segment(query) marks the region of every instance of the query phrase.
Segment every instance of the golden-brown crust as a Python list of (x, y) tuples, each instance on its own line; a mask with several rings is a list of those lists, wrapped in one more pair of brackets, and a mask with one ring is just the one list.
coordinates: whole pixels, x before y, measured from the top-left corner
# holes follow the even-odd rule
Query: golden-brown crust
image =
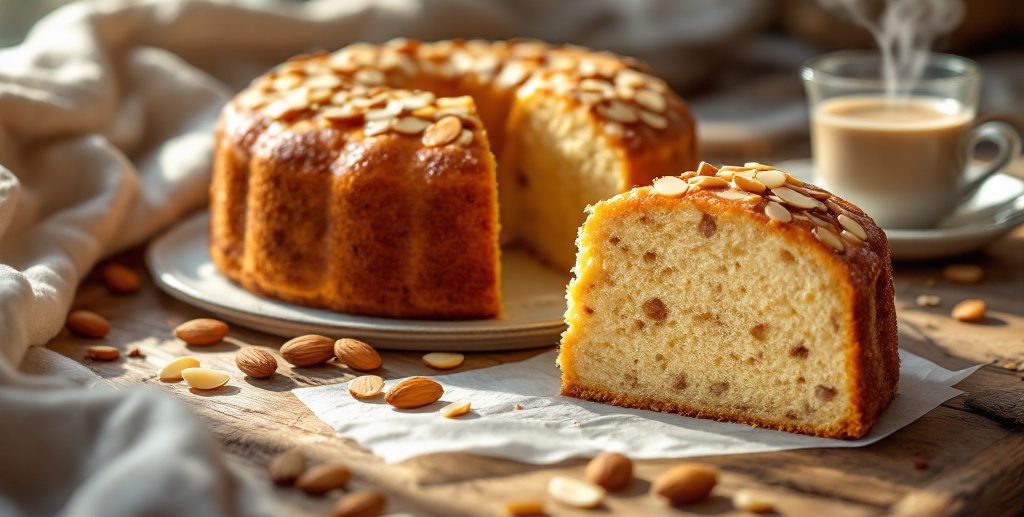
[[(562, 370), (562, 394), (611, 404), (749, 424), (781, 430), (834, 438), (855, 439), (865, 436), (895, 395), (899, 377), (899, 359), (891, 259), (885, 233), (863, 211), (843, 199), (833, 196), (830, 200), (852, 215), (865, 231), (867, 239), (855, 245), (848, 241), (841, 254), (812, 235), (813, 222), (797, 219), (784, 224), (764, 214), (765, 199), (756, 204), (720, 198), (714, 189), (701, 189), (685, 195), (686, 201), (696, 204), (709, 213), (729, 212), (755, 218), (765, 224), (767, 231), (782, 232), (799, 250), (816, 255), (831, 277), (844, 280), (840, 289), (845, 293), (845, 328), (849, 330), (845, 340), (847, 387), (852, 396), (850, 412), (844, 420), (828, 426), (799, 425), (788, 422), (770, 422), (736, 413), (680, 406), (671, 402), (625, 396), (582, 385), (572, 369), (574, 349), (563, 337), (559, 360)], [(681, 202), (682, 197), (660, 195), (651, 187), (641, 187), (601, 203), (604, 217), (614, 218), (652, 207), (670, 207)], [(688, 178), (695, 174), (689, 173), (681, 177)], [(573, 313), (571, 306), (567, 318)]]
[[(497, 192), (491, 144), (499, 151), (514, 93), (532, 74), (566, 57), (595, 61), (598, 65), (642, 70), (642, 65), (606, 54), (575, 48), (555, 48), (536, 42), (456, 42), (421, 43), (403, 39), (380, 46), (357, 44), (333, 54), (320, 53), (294, 58), (257, 80), (225, 107), (218, 125), (211, 191), (211, 255), (217, 268), (249, 290), (300, 304), (363, 315), (445, 319), (494, 317), (500, 312)], [(371, 131), (368, 105), (354, 118), (328, 117), (328, 110), (353, 107), (348, 93), (358, 93), (363, 101), (394, 92), (391, 87), (434, 91), (438, 96), (468, 94), (481, 100), (479, 116), (471, 104), (458, 115), (474, 137), (471, 144), (424, 147), (419, 134)], [(653, 87), (665, 89), (667, 129), (660, 131), (638, 124), (621, 140), (628, 157), (624, 187), (648, 182), (654, 177), (693, 164), (695, 143), (692, 120), (683, 102), (653, 77), (647, 79)], [(508, 73), (514, 64), (530, 70), (519, 78)], [(481, 121), (498, 135), (490, 143)]]

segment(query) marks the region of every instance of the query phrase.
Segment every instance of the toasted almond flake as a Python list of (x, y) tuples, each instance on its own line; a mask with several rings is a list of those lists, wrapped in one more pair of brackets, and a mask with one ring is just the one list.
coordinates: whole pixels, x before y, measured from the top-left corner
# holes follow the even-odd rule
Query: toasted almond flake
[(644, 86), (646, 83), (645, 74), (632, 69), (626, 68), (618, 72), (615, 77), (615, 83), (624, 85), (635, 89)]
[(273, 80), (271, 87), (275, 90), (280, 91), (289, 91), (299, 86), (303, 81), (301, 77), (291, 74), (284, 75)]
[(349, 392), (352, 397), (359, 399), (368, 399), (373, 398), (381, 394), (384, 386), (384, 381), (382, 377), (375, 375), (364, 375), (351, 380), (348, 386)]
[(762, 183), (768, 188), (777, 188), (783, 186), (786, 182), (786, 174), (780, 171), (772, 169), (766, 171), (758, 172), (756, 176), (756, 180)]
[(518, 85), (524, 81), (532, 70), (527, 67), (523, 62), (516, 61), (506, 64), (496, 78), (498, 85), (506, 88), (510, 88)]
[(719, 169), (708, 163), (701, 160), (696, 170), (697, 175), (706, 176), (715, 176), (719, 171)]
[(461, 96), (457, 97), (442, 97), (436, 99), (436, 104), (442, 108), (449, 108), (468, 107), (473, 105), (473, 99), (469, 96)]
[(626, 131), (625, 127), (621, 124), (614, 122), (609, 122), (604, 124), (603, 131), (607, 134), (615, 137), (622, 138), (626, 136)]
[(650, 127), (657, 129), (665, 129), (668, 125), (668, 120), (663, 116), (641, 110), (639, 113), (640, 120)]
[(705, 189), (716, 188), (725, 188), (730, 185), (723, 179), (716, 176), (695, 176), (687, 179), (687, 181), (692, 187)]
[(354, 75), (352, 79), (361, 84), (370, 86), (383, 85), (385, 81), (385, 76), (381, 71), (367, 68), (357, 71)]
[(716, 196), (724, 199), (731, 200), (743, 200), (749, 195), (745, 192), (733, 189), (726, 189), (728, 190), (715, 191)]
[(424, 132), (423, 139), (423, 144), (429, 147), (434, 147), (446, 145), (452, 142), (460, 136), (463, 126), (461, 121), (458, 117), (452, 116), (447, 116), (430, 125)]
[[(820, 190), (806, 186), (789, 186), (789, 188), (802, 194), (820, 201), (828, 200), (832, 197), (831, 194), (823, 190)], [(822, 209), (827, 210), (823, 203)]]
[(765, 193), (766, 186), (755, 179), (751, 179), (737, 174), (733, 179), (733, 183), (739, 188), (745, 191), (757, 194)]
[(366, 123), (363, 129), (365, 136), (375, 136), (386, 132), (390, 130), (395, 119), (387, 119), (385, 120), (380, 120), (370, 121)]
[(833, 225), (829, 222), (817, 217), (810, 213), (807, 213), (808, 218), (815, 224), (822, 227), (835, 231), (836, 230)]
[(422, 362), (429, 367), (442, 370), (447, 370), (455, 368), (463, 364), (465, 358), (463, 354), (458, 353), (432, 352), (422, 356)]
[(636, 91), (634, 99), (638, 104), (646, 109), (659, 113), (664, 112), (667, 108), (667, 102), (661, 93), (648, 89), (641, 89)]
[(756, 162), (745, 162), (744, 167), (751, 168), (758, 171), (763, 171), (774, 170), (774, 167)]
[(818, 204), (816, 200), (786, 187), (772, 188), (771, 191), (780, 198), (787, 204), (794, 207), (808, 209), (815, 208)]
[(459, 146), (467, 147), (473, 142), (474, 138), (474, 134), (471, 130), (463, 129), (455, 143)]
[(404, 110), (411, 111), (424, 107), (433, 103), (436, 97), (432, 92), (420, 92), (404, 98), (400, 102), (404, 109)]
[(627, 100), (635, 100), (636, 91), (634, 88), (626, 85), (617, 84), (615, 87), (615, 93), (620, 99)]
[(743, 166), (725, 165), (719, 167), (719, 170), (738, 171), (742, 171), (753, 170), (752, 168)]
[(445, 406), (439, 410), (440, 414), (447, 418), (455, 418), (469, 413), (471, 409), (471, 401), (465, 400), (452, 403)]
[(354, 108), (350, 105), (340, 107), (335, 107), (333, 106), (325, 108), (320, 111), (321, 116), (329, 120), (342, 122), (343, 121), (352, 121), (363, 118), (363, 111)]
[(731, 181), (735, 176), (735, 171), (729, 170), (719, 170), (716, 174), (716, 176), (721, 178), (726, 181)]
[(754, 194), (747, 194), (742, 200), (745, 204), (752, 205), (756, 205), (760, 203), (764, 199), (760, 195)]
[(840, 232), (840, 236), (845, 239), (853, 243), (860, 243), (865, 242), (855, 235), (844, 229)]
[(323, 89), (314, 89), (309, 91), (307, 97), (308, 101), (314, 104), (323, 104), (328, 102), (332, 96), (333, 92), (331, 90)]
[(765, 214), (772, 219), (783, 223), (787, 223), (791, 221), (792, 217), (789, 211), (782, 205), (775, 201), (768, 201), (765, 207)]
[(335, 75), (330, 73), (325, 74), (321, 74), (310, 77), (306, 81), (306, 86), (313, 89), (331, 89), (342, 85), (342, 81)]
[(591, 91), (599, 93), (606, 97), (615, 97), (615, 88), (610, 82), (600, 79), (589, 78), (581, 80), (579, 84), (579, 88), (585, 91)]
[(854, 235), (861, 240), (866, 240), (867, 236), (866, 232), (862, 226), (855, 220), (844, 214), (839, 214), (837, 217), (838, 221), (843, 228)]
[(788, 173), (784, 173), (786, 177), (786, 182), (793, 185), (799, 186), (803, 186), (804, 182), (793, 176)]
[(655, 191), (662, 195), (669, 196), (679, 196), (685, 194), (689, 188), (689, 184), (681, 178), (674, 176), (666, 176), (664, 177), (660, 177), (654, 180), (653, 187)]
[(227, 373), (207, 368), (196, 367), (188, 368), (181, 371), (181, 375), (189, 386), (194, 389), (203, 390), (217, 389), (227, 383), (230, 378)]
[(434, 105), (430, 105), (414, 110), (410, 113), (413, 116), (430, 120), (438, 120), (439, 118), (437, 116), (438, 110)]
[(836, 251), (841, 253), (846, 249), (841, 239), (834, 233), (830, 230), (820, 226), (817, 226), (811, 230), (816, 239), (832, 248)]
[(596, 508), (601, 504), (606, 494), (605, 489), (587, 482), (565, 477), (555, 477), (548, 483), (548, 493), (556, 502), (579, 508)]
[(596, 108), (599, 114), (613, 121), (621, 123), (632, 123), (637, 121), (638, 115), (635, 109), (628, 104), (615, 100), (611, 100), (607, 102), (600, 104)]

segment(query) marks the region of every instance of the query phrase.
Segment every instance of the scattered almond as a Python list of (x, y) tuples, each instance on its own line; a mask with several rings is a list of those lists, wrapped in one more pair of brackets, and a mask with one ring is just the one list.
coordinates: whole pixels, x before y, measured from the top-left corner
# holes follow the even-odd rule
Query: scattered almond
[(207, 368), (196, 367), (186, 368), (181, 371), (181, 375), (189, 386), (194, 389), (203, 390), (209, 390), (218, 388), (227, 383), (230, 377), (227, 373)]
[(304, 455), (296, 449), (291, 449), (278, 454), (272, 458), (267, 468), (269, 477), (275, 484), (282, 485), (288, 485), (292, 484), (306, 471), (307, 465), (307, 461)]
[(923, 307), (930, 307), (939, 306), (941, 302), (941, 298), (935, 295), (929, 294), (923, 294), (918, 296), (917, 296), (915, 301), (918, 306)]
[(504, 511), (506, 516), (513, 517), (541, 516), (546, 514), (545, 509), (544, 502), (540, 500), (518, 500), (504, 503)]
[(177, 326), (174, 330), (174, 335), (189, 345), (203, 346), (218, 343), (227, 335), (229, 328), (227, 324), (219, 320), (208, 318), (200, 318), (187, 321)]
[(435, 369), (444, 370), (454, 369), (463, 364), (465, 358), (463, 354), (457, 353), (434, 352), (423, 355), (422, 360), (425, 365)]
[(334, 354), (334, 341), (330, 338), (319, 335), (311, 334), (297, 337), (288, 341), (281, 347), (280, 352), (283, 358), (294, 366), (304, 367), (317, 365), (328, 361)]
[(555, 500), (560, 503), (579, 508), (595, 508), (600, 506), (606, 494), (605, 489), (593, 484), (584, 481), (563, 477), (555, 477), (548, 483), (548, 494)]
[(114, 263), (110, 263), (103, 267), (100, 272), (102, 278), (107, 288), (112, 292), (119, 294), (128, 294), (136, 292), (141, 288), (141, 281), (139, 276), (136, 272), (129, 268), (120, 264)]
[(384, 381), (380, 376), (374, 375), (364, 375), (351, 380), (348, 387), (350, 395), (358, 399), (368, 399), (376, 397), (381, 393), (384, 385)]
[(469, 413), (471, 409), (471, 401), (465, 400), (467, 401), (460, 401), (449, 404), (442, 408), (439, 412), (442, 415), (447, 418), (455, 418)]
[(380, 368), (382, 364), (382, 360), (378, 352), (372, 347), (366, 343), (355, 339), (347, 338), (343, 338), (336, 341), (333, 350), (335, 355), (339, 361), (355, 370), (364, 371), (374, 370)]
[(332, 511), (333, 517), (379, 517), (385, 511), (387, 504), (386, 496), (380, 491), (369, 489), (364, 489), (349, 494), (340, 498), (334, 506)]
[(94, 338), (103, 338), (108, 334), (111, 328), (109, 321), (102, 316), (94, 312), (86, 310), (77, 310), (69, 313), (66, 322), (66, 326), (70, 332), (81, 337)]
[(86, 356), (93, 360), (106, 361), (112, 361), (118, 359), (120, 355), (120, 351), (116, 348), (109, 346), (91, 346), (86, 349)]
[(335, 489), (344, 489), (347, 485), (351, 477), (351, 472), (345, 466), (337, 464), (321, 464), (306, 471), (296, 480), (295, 485), (301, 490), (309, 494), (317, 495), (321, 495)]
[(681, 464), (663, 473), (654, 483), (651, 488), (651, 493), (666, 498), (674, 505), (686, 504), (700, 501), (708, 497), (717, 482), (717, 470), (711, 467), (699, 464)]
[(385, 396), (385, 402), (399, 409), (413, 409), (429, 405), (440, 399), (444, 391), (442, 386), (431, 379), (424, 377), (411, 377), (392, 387)]
[(774, 500), (770, 495), (760, 491), (749, 489), (740, 489), (734, 494), (732, 499), (733, 505), (736, 509), (753, 513), (769, 513), (775, 511), (775, 505)]
[(160, 380), (165, 382), (178, 381), (182, 380), (182, 370), (190, 368), (196, 368), (200, 366), (200, 362), (197, 358), (190, 356), (186, 356), (177, 358), (169, 362), (159, 371), (158, 376)]
[(984, 271), (980, 266), (969, 264), (954, 264), (948, 266), (943, 269), (942, 274), (943, 278), (950, 282), (960, 284), (975, 284), (981, 281)]
[(265, 350), (250, 347), (241, 349), (236, 354), (236, 364), (240, 371), (249, 376), (258, 379), (268, 378), (274, 375), (278, 366), (276, 358)]
[(986, 304), (983, 300), (977, 299), (967, 299), (960, 302), (953, 307), (951, 314), (954, 319), (964, 322), (978, 322), (985, 319), (986, 311)]
[(585, 471), (586, 480), (609, 491), (616, 491), (627, 487), (633, 479), (633, 467), (632, 462), (628, 457), (616, 452), (610, 452), (597, 455), (588, 464)]

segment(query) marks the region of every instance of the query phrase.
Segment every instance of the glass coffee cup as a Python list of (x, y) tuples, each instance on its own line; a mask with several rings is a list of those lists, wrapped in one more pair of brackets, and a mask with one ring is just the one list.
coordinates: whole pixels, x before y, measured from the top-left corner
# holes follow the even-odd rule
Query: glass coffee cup
[[(810, 60), (801, 70), (810, 106), (812, 152), (817, 183), (856, 204), (884, 228), (931, 228), (973, 194), (982, 183), (1021, 153), (1021, 135), (1013, 126), (1001, 121), (975, 122), (980, 85), (980, 70), (974, 61), (953, 55), (929, 54), (923, 64), (921, 79), (895, 90), (881, 79), (882, 59), (877, 53), (850, 51), (829, 54)], [(983, 141), (991, 142), (996, 148), (996, 155), (979, 167), (969, 167), (978, 146)]]

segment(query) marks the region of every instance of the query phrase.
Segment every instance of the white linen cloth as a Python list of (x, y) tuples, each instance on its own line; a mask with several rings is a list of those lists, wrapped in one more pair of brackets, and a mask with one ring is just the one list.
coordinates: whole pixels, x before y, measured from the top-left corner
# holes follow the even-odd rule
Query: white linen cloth
[[(547, 352), (521, 362), (433, 377), (446, 389), (441, 401), (417, 410), (397, 410), (379, 400), (358, 400), (347, 394), (347, 383), (297, 389), (293, 393), (319, 417), (342, 436), (356, 441), (388, 462), (397, 462), (416, 456), (441, 452), (469, 452), (536, 464), (555, 463), (572, 457), (590, 457), (605, 451), (621, 452), (635, 459), (680, 458), (830, 447), (860, 447), (875, 443), (921, 417), (936, 406), (963, 392), (951, 387), (981, 367), (976, 366), (952, 372), (901, 349), (901, 375), (897, 397), (865, 438), (854, 440), (826, 439), (743, 425), (619, 407), (560, 396), (560, 373), (555, 364), (556, 352)], [(471, 401), (472, 412), (455, 420), (442, 417), (437, 409), (461, 400)], [(386, 389), (405, 379), (396, 379), (387, 381)]]
[(432, 0), (354, 0), (310, 3), (142, 0), (76, 3), (57, 11), (36, 25), (22, 45), (0, 50), (0, 457), (0, 515), (62, 515), (82, 516), (278, 514), (268, 500), (249, 494), (225, 470), (215, 442), (182, 405), (164, 394), (142, 390), (81, 389), (101, 383), (84, 368), (47, 350), (28, 347), (45, 343), (60, 331), (78, 282), (100, 258), (139, 243), (205, 200), (214, 120), (221, 105), (249, 79), (290, 55), (317, 48), (333, 49), (356, 40), (378, 41), (401, 36), (432, 40), (455, 36), (493, 38), (530, 36), (615, 50), (650, 60), (660, 72), (679, 85), (699, 80), (712, 63), (702, 57), (765, 23), (768, 4), (754, 0), (640, 0), (504, 1)]

